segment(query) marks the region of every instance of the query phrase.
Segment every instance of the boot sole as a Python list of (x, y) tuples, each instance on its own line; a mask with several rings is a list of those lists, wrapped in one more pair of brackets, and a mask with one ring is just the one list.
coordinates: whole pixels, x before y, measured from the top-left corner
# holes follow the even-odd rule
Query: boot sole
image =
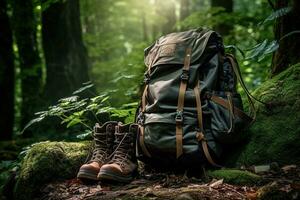
[(117, 175), (115, 174), (105, 170), (101, 170), (98, 175), (98, 180), (105, 181), (113, 181), (125, 183), (131, 182), (133, 179), (133, 174), (135, 173), (132, 173), (128, 175), (124, 176)]
[(86, 179), (98, 181), (99, 180), (97, 176), (99, 174), (92, 173), (89, 171), (84, 170), (80, 170), (77, 175), (77, 178), (82, 179)]

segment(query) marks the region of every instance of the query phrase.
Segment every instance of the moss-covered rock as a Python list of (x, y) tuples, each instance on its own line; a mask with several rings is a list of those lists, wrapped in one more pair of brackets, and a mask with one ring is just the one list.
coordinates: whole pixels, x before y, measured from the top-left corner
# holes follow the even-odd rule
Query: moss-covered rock
[(234, 159), (230, 159), (230, 164), (235, 163), (248, 165), (269, 163), (274, 162), (281, 164), (293, 163), (298, 164), (300, 163), (300, 87), (300, 64), (297, 64), (271, 79), (262, 84), (254, 93), (256, 97), (267, 104), (267, 106), (259, 103), (255, 103), (258, 110), (256, 121), (252, 126), (249, 132), (249, 142), (241, 150), (231, 153)]
[(75, 177), (78, 170), (81, 164), (85, 161), (88, 151), (90, 147), (90, 143), (86, 142), (77, 143), (57, 142), (43, 142), (35, 145), (31, 148), (25, 157), (21, 165), (21, 170), (14, 189), (15, 199), (31, 199), (39, 190), (43, 184), (48, 183), (51, 181), (63, 179), (67, 179)]
[(216, 179), (224, 179), (224, 182), (232, 184), (243, 185), (254, 185), (259, 183), (262, 179), (261, 177), (257, 175), (247, 171), (238, 170), (234, 169), (220, 169), (222, 170), (208, 171), (208, 176), (209, 176)]

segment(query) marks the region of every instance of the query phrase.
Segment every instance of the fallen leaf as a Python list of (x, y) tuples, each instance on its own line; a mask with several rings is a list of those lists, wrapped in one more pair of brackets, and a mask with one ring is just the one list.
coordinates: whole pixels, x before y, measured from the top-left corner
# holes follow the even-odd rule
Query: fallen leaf
[(300, 183), (293, 183), (292, 182), (291, 187), (296, 190), (300, 190)]
[[(162, 186), (161, 185), (157, 185), (155, 186), (154, 187), (155, 190), (162, 188)], [(148, 188), (147, 187), (147, 189), (148, 189)]]
[(84, 189), (83, 188), (79, 188), (78, 192), (79, 190), (79, 193), (83, 193), (84, 191)]
[(296, 169), (297, 166), (295, 165), (285, 165), (285, 166), (281, 168), (285, 173), (286, 173), (291, 170)]
[(222, 184), (223, 184), (223, 179), (219, 179), (221, 180), (218, 180), (214, 182), (209, 185), (210, 187), (215, 188)]
[(257, 192), (247, 192), (246, 195), (246, 199), (252, 200), (256, 200), (258, 195)]
[(279, 190), (280, 190), (287, 193), (291, 191), (292, 189), (291, 185), (290, 184), (286, 184), (288, 185), (285, 185), (279, 188)]

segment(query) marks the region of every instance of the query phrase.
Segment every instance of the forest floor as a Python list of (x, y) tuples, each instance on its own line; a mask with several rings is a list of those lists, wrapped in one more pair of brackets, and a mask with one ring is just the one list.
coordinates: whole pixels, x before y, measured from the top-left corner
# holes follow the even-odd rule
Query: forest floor
[(40, 199), (49, 199), (53, 200), (66, 199), (70, 200), (83, 199), (93, 200), (98, 199), (153, 199), (157, 200), (164, 199), (189, 200), (200, 199), (274, 199), (300, 199), (300, 167), (295, 165), (288, 165), (276, 170), (271, 170), (258, 174), (262, 177), (262, 181), (254, 185), (234, 185), (226, 183), (223, 179), (206, 179), (189, 178), (184, 175), (175, 175), (164, 173), (151, 173), (139, 175), (135, 180), (128, 184), (124, 185), (120, 185), (105, 183), (84, 183), (77, 179), (68, 180), (63, 182), (58, 182), (49, 184), (42, 188)]

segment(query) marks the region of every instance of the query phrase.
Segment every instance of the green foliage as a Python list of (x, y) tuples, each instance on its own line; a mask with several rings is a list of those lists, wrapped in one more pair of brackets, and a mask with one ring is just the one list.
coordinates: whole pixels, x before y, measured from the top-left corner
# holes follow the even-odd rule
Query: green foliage
[(21, 165), (21, 163), (24, 157), (27, 153), (29, 149), (33, 147), (36, 144), (38, 144), (38, 142), (31, 144), (34, 140), (32, 139), (22, 139), (24, 140), (10, 141), (4, 141), (0, 143), (0, 150), (1, 154), (0, 159), (1, 159), (0, 166), (0, 193), (7, 182), (13, 175), (17, 175)]
[(283, 16), (289, 13), (292, 9), (291, 7), (285, 7), (274, 11), (261, 23), (258, 24), (263, 25), (271, 21), (275, 21), (274, 20)]
[(4, 160), (0, 162), (0, 193), (2, 190), (5, 183), (6, 185), (6, 182), (9, 178), (11, 173), (16, 170), (19, 166), (19, 163), (15, 161), (9, 160)]
[[(60, 99), (56, 105), (49, 106), (48, 110), (42, 111), (35, 113), (37, 117), (31, 120), (24, 128), (21, 134), (28, 128), (34, 124), (40, 122), (48, 117), (58, 117), (61, 121), (62, 124), (65, 124), (67, 129), (76, 126), (80, 125), (83, 129), (77, 137), (83, 139), (90, 136), (92, 132), (93, 128), (91, 127), (96, 123), (94, 122), (101, 123), (98, 117), (104, 114), (109, 114), (109, 120), (113, 119), (117, 119), (126, 123), (130, 123), (134, 122), (135, 111), (136, 111), (138, 104), (137, 102), (125, 104), (118, 108), (112, 107), (109, 101), (111, 97), (106, 93), (90, 98), (86, 98), (82, 99), (78, 96), (72, 96)], [(79, 94), (84, 91), (89, 90), (94, 84), (85, 84), (81, 87), (72, 94)], [(90, 114), (92, 114), (93, 118), (90, 118)]]
[(59, 2), (65, 3), (64, 2), (68, 0), (41, 0), (43, 1), (37, 0), (33, 0), (34, 5), (39, 6), (43, 9), (41, 10), (44, 11), (48, 8), (53, 4)]
[(268, 55), (276, 51), (279, 47), (279, 46), (278, 42), (274, 40), (269, 43), (267, 39), (260, 43), (259, 43), (253, 47), (248, 50), (249, 53), (248, 54), (245, 59), (251, 59), (259, 62), (265, 58)]
[(239, 12), (231, 13), (224, 12), (224, 8), (220, 7), (213, 7), (206, 10), (201, 10), (197, 12), (192, 13), (192, 14), (182, 21), (177, 24), (184, 29), (196, 28), (200, 26), (203, 26), (212, 29), (220, 24), (230, 26), (237, 24), (244, 26), (248, 26), (250, 22), (255, 22), (256, 20), (255, 18), (245, 15)]

